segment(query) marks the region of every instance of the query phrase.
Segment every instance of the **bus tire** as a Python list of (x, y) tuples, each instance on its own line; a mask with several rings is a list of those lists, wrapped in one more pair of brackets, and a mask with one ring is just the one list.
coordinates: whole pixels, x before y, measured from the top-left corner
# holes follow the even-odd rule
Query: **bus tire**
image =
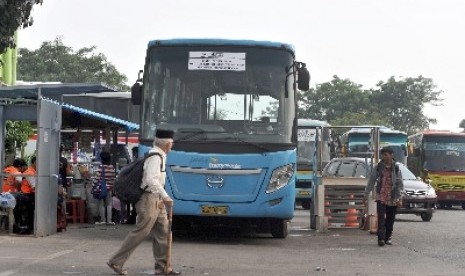
[(284, 219), (273, 219), (270, 226), (271, 234), (274, 238), (278, 238), (282, 239), (287, 237), (288, 233), (288, 221)]
[(464, 209), (465, 211), (465, 202), (464, 201), (461, 205), (463, 210)]
[(423, 221), (428, 222), (432, 219), (433, 214), (431, 213), (421, 213), (421, 217)]

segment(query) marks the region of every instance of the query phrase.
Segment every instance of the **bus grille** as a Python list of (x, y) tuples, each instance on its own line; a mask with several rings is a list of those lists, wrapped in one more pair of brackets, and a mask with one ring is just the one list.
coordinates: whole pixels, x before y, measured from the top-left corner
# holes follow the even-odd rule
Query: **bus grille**
[(312, 181), (310, 180), (297, 180), (296, 183), (296, 188), (311, 188), (312, 186)]

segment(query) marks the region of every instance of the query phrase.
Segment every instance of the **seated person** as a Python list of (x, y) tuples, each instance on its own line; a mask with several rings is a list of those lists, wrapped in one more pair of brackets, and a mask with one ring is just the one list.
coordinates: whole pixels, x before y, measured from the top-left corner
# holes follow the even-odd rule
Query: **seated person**
[(19, 223), (20, 223), (20, 228), (23, 227), (23, 233), (29, 233), (33, 232), (34, 226), (34, 220), (35, 198), (35, 190), (37, 178), (36, 177), (36, 158), (37, 157), (33, 156), (30, 161), (30, 166), (22, 174), (28, 176), (23, 176), (21, 184), (21, 194), (23, 195), (24, 213), (21, 215)]
[(21, 176), (16, 176), (23, 172), (26, 165), (26, 163), (23, 159), (17, 158), (16, 158), (13, 163), (12, 165), (8, 166), (4, 169), (4, 177), (2, 191), (3, 192), (17, 193), (20, 189), (22, 178)]

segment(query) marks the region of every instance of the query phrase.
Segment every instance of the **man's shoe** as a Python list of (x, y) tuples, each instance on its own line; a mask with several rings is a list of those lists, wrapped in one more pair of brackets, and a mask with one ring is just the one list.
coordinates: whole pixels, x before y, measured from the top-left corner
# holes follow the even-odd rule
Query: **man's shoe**
[(126, 275), (128, 274), (127, 270), (126, 270), (121, 267), (116, 265), (109, 262), (107, 262), (107, 264), (111, 270), (112, 269), (116, 274), (122, 275)]
[(386, 245), (392, 245), (392, 240), (391, 239), (387, 239), (385, 242)]
[(385, 241), (383, 240), (378, 240), (378, 245), (380, 246), (384, 246), (385, 245)]
[(155, 275), (179, 275), (182, 273), (179, 271), (171, 270), (170, 272), (166, 273), (164, 272), (166, 271), (155, 270)]

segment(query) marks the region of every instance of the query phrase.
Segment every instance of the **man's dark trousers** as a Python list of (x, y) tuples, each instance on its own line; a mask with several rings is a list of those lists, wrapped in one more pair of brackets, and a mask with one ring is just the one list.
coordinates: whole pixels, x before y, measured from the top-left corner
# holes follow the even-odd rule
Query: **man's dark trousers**
[(384, 204), (377, 200), (378, 229), (378, 240), (382, 240), (385, 241), (391, 238), (394, 222), (395, 220), (397, 206), (391, 206)]

